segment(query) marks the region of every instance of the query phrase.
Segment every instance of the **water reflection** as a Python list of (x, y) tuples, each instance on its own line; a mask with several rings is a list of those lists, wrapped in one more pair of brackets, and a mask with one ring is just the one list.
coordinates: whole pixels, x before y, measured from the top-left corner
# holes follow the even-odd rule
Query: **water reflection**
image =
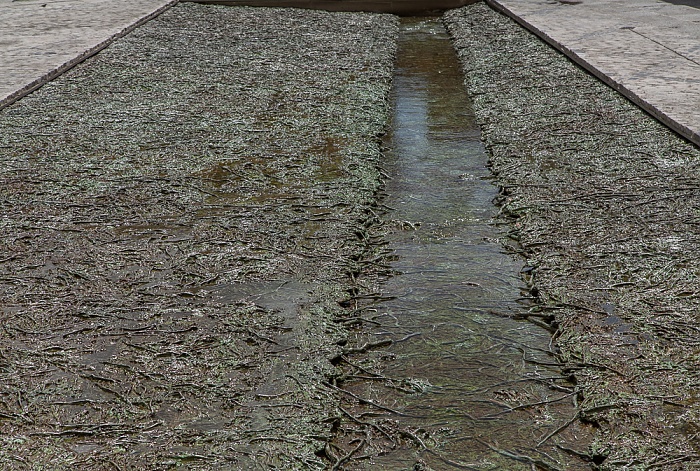
[(375, 320), (381, 324), (371, 332), (371, 341), (389, 338), (395, 341), (382, 360), (388, 377), (408, 378), (413, 395), (375, 387), (366, 393), (406, 415), (398, 418), (399, 424), (425, 443), (416, 448), (405, 447), (375, 459), (367, 469), (410, 469), (421, 460), (432, 469), (530, 469), (545, 462), (571, 469), (588, 469), (578, 459), (574, 459), (553, 444), (560, 443), (569, 448), (584, 448), (585, 431), (574, 423), (552, 434), (575, 415), (573, 385), (561, 382), (561, 372), (545, 365), (552, 363), (549, 333), (530, 323), (513, 320), (524, 308), (517, 302), (523, 287), (518, 274), (524, 262), (504, 253), (493, 220), (497, 209), (491, 204), (498, 191), (490, 182), (485, 155), (462, 82), (462, 76), (450, 42), (439, 20), (404, 19), (395, 79), (393, 132), (388, 138), (387, 167), (392, 178), (387, 185), (387, 205), (396, 209), (387, 216), (397, 222), (389, 240), (398, 260), (391, 266), (401, 274), (385, 283), (382, 294), (396, 299), (378, 304)]

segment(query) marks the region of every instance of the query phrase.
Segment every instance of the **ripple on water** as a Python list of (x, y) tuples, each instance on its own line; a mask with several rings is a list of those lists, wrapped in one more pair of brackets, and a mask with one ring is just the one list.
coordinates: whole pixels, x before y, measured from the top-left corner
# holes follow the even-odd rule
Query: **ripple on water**
[(366, 334), (373, 341), (390, 338), (395, 342), (381, 357), (386, 376), (401, 378), (414, 394), (399, 393), (390, 388), (366, 387), (362, 392), (406, 415), (397, 418), (399, 426), (421, 438), (429, 451), (404, 447), (374, 459), (368, 469), (404, 469), (422, 460), (432, 469), (529, 469), (539, 461), (572, 469), (589, 469), (553, 445), (559, 443), (568, 448), (584, 448), (586, 431), (575, 423), (544, 440), (575, 415), (573, 385), (562, 381), (550, 352), (550, 333), (531, 323), (517, 320), (526, 310), (518, 301), (524, 288), (519, 275), (524, 261), (505, 253), (499, 239), (504, 236), (494, 221), (498, 209), (492, 204), (498, 189), (491, 183), (486, 156), (451, 42), (439, 19), (403, 19), (393, 96), (394, 106), (393, 131), (387, 138), (386, 166), (392, 178), (387, 184), (387, 205), (395, 209), (386, 218), (405, 222), (387, 237), (397, 258), (391, 267), (400, 273), (383, 285), (383, 295), (393, 299), (376, 304), (376, 321), (382, 324)]

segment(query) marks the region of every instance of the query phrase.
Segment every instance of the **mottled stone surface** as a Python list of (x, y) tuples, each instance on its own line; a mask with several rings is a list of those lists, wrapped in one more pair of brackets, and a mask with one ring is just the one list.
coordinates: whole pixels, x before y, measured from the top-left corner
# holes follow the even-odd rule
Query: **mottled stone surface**
[(649, 0), (631, 0), (623, 2), (611, 2), (603, 0), (558, 1), (536, 0), (488, 0), (489, 4), (511, 16), (607, 83), (680, 134), (700, 146), (700, 31), (700, 10), (687, 6)]
[(174, 3), (172, 0), (141, 0), (134, 2), (119, 0), (69, 0), (61, 1), (39, 0), (0, 0), (0, 104), (0, 108), (25, 95), (106, 46), (115, 38), (122, 35)]

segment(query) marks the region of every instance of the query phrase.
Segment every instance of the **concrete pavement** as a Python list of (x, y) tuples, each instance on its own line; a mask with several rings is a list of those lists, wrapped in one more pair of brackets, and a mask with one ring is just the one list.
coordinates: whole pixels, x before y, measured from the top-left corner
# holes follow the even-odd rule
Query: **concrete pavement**
[(115, 39), (122, 36), (177, 2), (172, 0), (0, 0), (0, 108), (4, 107), (29, 93), (110, 44)]
[(538, 35), (681, 135), (700, 146), (700, 9), (685, 5), (653, 0), (630, 0), (620, 1), (596, 0), (486, 0), (492, 7), (510, 16)]

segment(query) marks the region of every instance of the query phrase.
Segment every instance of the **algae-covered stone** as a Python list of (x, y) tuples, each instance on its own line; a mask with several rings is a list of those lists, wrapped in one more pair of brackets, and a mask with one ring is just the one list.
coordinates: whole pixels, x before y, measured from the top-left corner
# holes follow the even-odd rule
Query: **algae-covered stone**
[(349, 264), (366, 250), (366, 242), (357, 236), (380, 183), (378, 138), (387, 123), (388, 98), (398, 21), (387, 15), (315, 12), (291, 9), (235, 8), (180, 4), (42, 89), (0, 112), (0, 280), (0, 302), (3, 307), (0, 334), (0, 465), (4, 469), (163, 469), (182, 466), (188, 469), (321, 469), (327, 464), (317, 454), (329, 438), (338, 394), (321, 384), (334, 372), (330, 362), (346, 332), (334, 321), (350, 288)]
[(700, 174), (700, 150), (676, 135), (507, 18), (480, 4), (450, 12), (445, 18), (462, 61), (493, 168), (503, 189), (503, 211), (514, 216), (520, 244), (532, 268), (527, 277), (539, 299), (541, 311), (555, 316), (555, 341), (566, 369), (576, 377), (580, 391), (580, 418), (598, 425), (596, 441), (590, 448), (588, 457), (602, 469), (691, 469), (700, 466), (697, 450), (697, 397), (699, 361), (696, 354), (699, 299), (695, 283), (700, 269), (697, 184)]

